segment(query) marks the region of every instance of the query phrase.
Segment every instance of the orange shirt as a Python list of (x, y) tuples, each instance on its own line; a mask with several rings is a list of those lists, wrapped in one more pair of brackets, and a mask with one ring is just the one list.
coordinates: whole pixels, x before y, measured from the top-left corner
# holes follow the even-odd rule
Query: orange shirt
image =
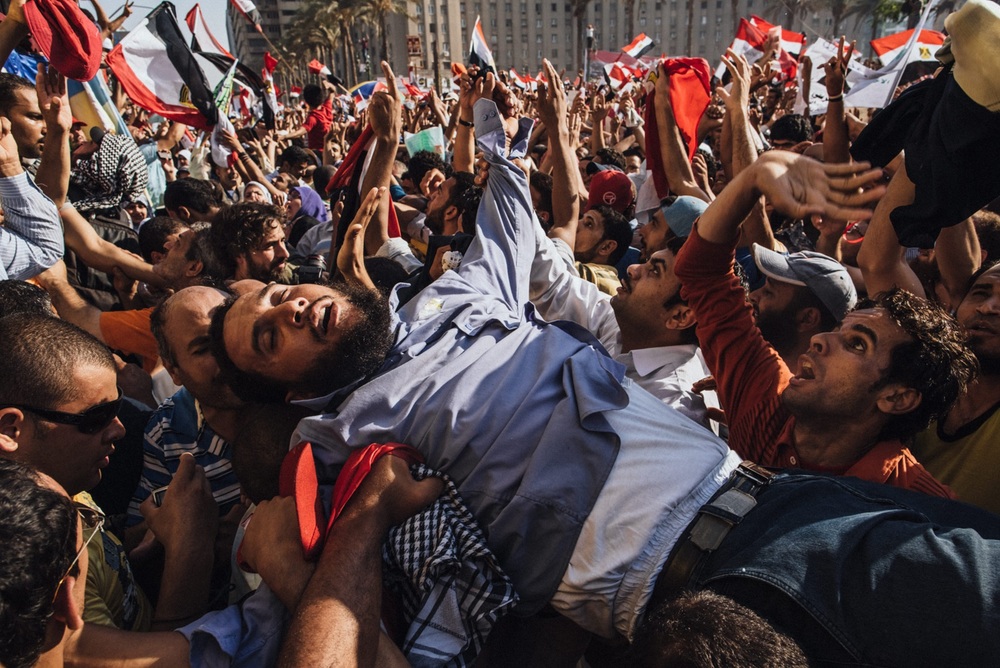
[(110, 348), (142, 357), (143, 369), (150, 374), (158, 364), (158, 346), (150, 327), (150, 318), (153, 307), (144, 309), (106, 312), (101, 314), (100, 323), (101, 333), (105, 343)]
[[(752, 308), (745, 299), (745, 293), (734, 271), (734, 247), (726, 244), (714, 244), (701, 239), (695, 226), (677, 257), (674, 271), (682, 283), (681, 295), (693, 310), (697, 319), (697, 334), (705, 360), (716, 380), (718, 394), (729, 425), (730, 447), (741, 456), (767, 467), (812, 469), (800, 458), (795, 448), (793, 434), (795, 419), (782, 404), (781, 395), (793, 374), (778, 354), (763, 338), (753, 319)], [(840, 474), (954, 499), (953, 491), (934, 478), (898, 440), (881, 441)]]

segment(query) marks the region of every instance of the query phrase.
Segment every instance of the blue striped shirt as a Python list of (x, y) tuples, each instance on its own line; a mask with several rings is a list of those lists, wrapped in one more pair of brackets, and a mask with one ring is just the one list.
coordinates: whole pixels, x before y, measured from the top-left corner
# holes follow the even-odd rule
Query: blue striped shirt
[(197, 464), (203, 467), (214, 497), (220, 508), (220, 515), (227, 514), (240, 499), (240, 486), (231, 465), (232, 447), (228, 442), (214, 432), (204, 419), (197, 402), (185, 387), (163, 402), (151, 418), (146, 428), (144, 443), (144, 465), (139, 485), (129, 505), (127, 525), (132, 526), (142, 521), (138, 506), (156, 489), (169, 484), (178, 467), (180, 456), (184, 453), (192, 453)]
[(12, 177), (0, 178), (0, 197), (4, 212), (3, 224), (0, 228), (0, 280), (11, 278), (22, 280), (30, 278), (49, 268), (62, 258), (64, 251), (63, 231), (58, 212), (53, 202), (41, 192), (25, 172)]

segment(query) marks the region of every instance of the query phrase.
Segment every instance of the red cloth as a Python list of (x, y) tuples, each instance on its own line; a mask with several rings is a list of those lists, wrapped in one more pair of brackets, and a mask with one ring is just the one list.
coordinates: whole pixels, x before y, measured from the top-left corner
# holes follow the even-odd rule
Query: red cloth
[(264, 67), (269, 74), (273, 74), (278, 64), (278, 60), (275, 59), (269, 52), (265, 52), (263, 60), (264, 62)]
[(378, 459), (386, 455), (400, 457), (410, 464), (421, 463), (423, 459), (417, 451), (408, 446), (393, 443), (385, 444), (374, 444), (355, 450), (344, 464), (334, 486), (331, 497), (331, 510), (328, 518), (319, 486), (311, 443), (306, 442), (298, 445), (289, 452), (282, 464), (279, 485), (280, 496), (294, 496), (303, 551), (307, 559), (318, 558), (330, 529)]
[[(744, 290), (734, 272), (734, 249), (732, 245), (711, 243), (701, 239), (695, 226), (675, 260), (675, 274), (682, 283), (681, 295), (693, 310), (697, 320), (697, 334), (706, 363), (716, 380), (719, 399), (726, 412), (730, 435), (729, 446), (741, 456), (765, 466), (818, 470), (799, 458), (794, 442), (795, 419), (782, 404), (781, 396), (792, 375), (785, 363), (762, 337), (753, 320), (752, 309), (746, 300)], [(899, 440), (880, 441), (841, 474), (953, 499), (955, 494), (931, 475)]]
[(100, 66), (103, 50), (101, 37), (96, 25), (87, 17), (73, 0), (27, 0), (23, 9), (28, 27), (41, 52), (48, 58), (55, 69), (66, 77), (80, 81), (88, 81), (96, 75)]
[[(363, 161), (359, 158), (374, 146), (374, 133), (369, 123), (344, 157), (341, 164), (329, 182), (326, 187), (326, 193), (330, 194), (336, 189), (350, 186), (355, 170), (363, 169)], [(401, 233), (395, 207), (389, 207), (388, 233), (390, 237), (400, 237)], [(363, 176), (359, 181), (363, 181)]]
[[(706, 60), (699, 58), (668, 58), (663, 61), (667, 74), (670, 78), (670, 99), (676, 123), (688, 148), (688, 160), (692, 159), (698, 147), (697, 129), (701, 119), (711, 100), (711, 71)], [(655, 115), (654, 92), (650, 92), (646, 98), (645, 123), (647, 166), (651, 170), (658, 197), (663, 198), (669, 194), (669, 186), (662, 164), (659, 142), (659, 137)]]

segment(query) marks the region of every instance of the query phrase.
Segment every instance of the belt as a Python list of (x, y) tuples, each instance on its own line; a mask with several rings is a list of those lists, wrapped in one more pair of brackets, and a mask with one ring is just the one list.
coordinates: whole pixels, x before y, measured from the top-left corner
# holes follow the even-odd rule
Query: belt
[(719, 546), (734, 526), (739, 523), (755, 507), (757, 494), (768, 485), (774, 474), (753, 462), (743, 461), (731, 474), (729, 479), (698, 512), (697, 516), (688, 527), (673, 549), (655, 585), (648, 609), (662, 601), (675, 598), (687, 590), (702, 561)]

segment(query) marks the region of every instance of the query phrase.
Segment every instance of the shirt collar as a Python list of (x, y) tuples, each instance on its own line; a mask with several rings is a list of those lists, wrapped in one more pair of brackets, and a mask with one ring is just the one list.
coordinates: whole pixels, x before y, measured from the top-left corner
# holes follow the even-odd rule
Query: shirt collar
[(632, 350), (631, 354), (634, 367), (639, 376), (644, 377), (664, 367), (669, 366), (676, 368), (687, 362), (695, 354), (697, 346), (693, 344), (678, 345), (646, 348)]

